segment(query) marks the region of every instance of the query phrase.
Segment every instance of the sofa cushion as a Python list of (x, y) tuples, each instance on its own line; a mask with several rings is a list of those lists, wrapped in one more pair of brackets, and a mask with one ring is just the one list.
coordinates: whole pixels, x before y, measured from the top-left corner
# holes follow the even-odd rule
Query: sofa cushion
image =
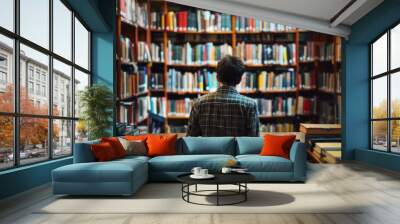
[(132, 181), (132, 177), (135, 172), (147, 172), (147, 164), (145, 161), (138, 159), (123, 159), (114, 161), (104, 162), (80, 163), (67, 165), (53, 170), (53, 181), (62, 182), (128, 182)]
[(74, 147), (73, 160), (74, 163), (81, 163), (90, 162), (94, 162), (97, 160), (96, 159), (92, 151), (91, 150), (91, 145), (94, 144), (98, 144), (102, 141), (98, 140), (94, 140), (92, 141), (75, 143)]
[(176, 153), (176, 148), (177, 134), (152, 134), (148, 136), (146, 141), (148, 149), (148, 155), (152, 157), (157, 156), (171, 155), (175, 155)]
[(101, 139), (102, 143), (104, 142), (108, 142), (112, 147), (114, 149), (115, 155), (119, 158), (125, 157), (127, 154), (123, 146), (119, 140), (118, 137), (104, 137)]
[(216, 154), (235, 155), (235, 142), (233, 137), (217, 137), (219, 138), (213, 137), (183, 137), (179, 143), (178, 150), (178, 154), (192, 155), (207, 154)]
[(97, 144), (93, 144), (91, 145), (91, 149), (96, 159), (96, 161), (100, 161), (101, 162), (113, 160), (119, 158), (116, 154), (116, 151), (114, 150), (112, 145), (108, 142), (104, 142)]
[(293, 165), (292, 161), (289, 160), (282, 157), (272, 156), (249, 155), (239, 155), (235, 157), (238, 161), (241, 168), (247, 168), (249, 172), (292, 172), (293, 170)]
[(228, 160), (235, 159), (232, 155), (217, 155), (213, 154), (211, 155), (185, 155), (163, 156), (155, 157), (149, 160), (149, 170), (153, 172), (155, 171), (172, 172), (170, 171), (179, 172), (190, 172), (193, 167), (202, 167), (208, 169), (213, 172), (219, 171), (227, 162)]
[(253, 154), (258, 154), (260, 153), (263, 146), (263, 138), (259, 137), (236, 137), (236, 155)]
[(296, 135), (277, 135), (265, 134), (264, 137), (264, 144), (262, 149), (260, 155), (265, 156), (278, 156), (283, 157), (289, 159), (290, 150), (292, 145), (296, 138)]

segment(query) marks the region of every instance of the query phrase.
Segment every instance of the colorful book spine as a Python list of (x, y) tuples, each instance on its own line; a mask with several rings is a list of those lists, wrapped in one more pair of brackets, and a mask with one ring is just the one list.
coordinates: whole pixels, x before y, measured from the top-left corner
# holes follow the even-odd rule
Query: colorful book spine
[(166, 98), (164, 97), (149, 97), (148, 100), (148, 110), (152, 113), (165, 117), (166, 115)]
[(151, 61), (154, 62), (164, 62), (164, 45), (162, 43), (158, 44), (156, 43), (152, 43), (151, 46), (151, 54), (150, 52), (151, 57)]
[(314, 41), (310, 41), (306, 43), (308, 44), (303, 44), (299, 46), (299, 60), (302, 62), (307, 62), (316, 60), (321, 61), (330, 61), (335, 59), (335, 50), (334, 43), (318, 42)]
[(165, 22), (164, 14), (162, 12), (154, 11), (150, 14), (151, 21), (150, 24), (150, 28), (154, 30), (164, 30), (165, 28)]
[(137, 15), (137, 4), (135, 0), (119, 0), (120, 6), (120, 13), (122, 17), (125, 21), (134, 24), (136, 21)]
[(255, 91), (259, 91), (263, 92), (268, 91), (291, 91), (296, 90), (296, 75), (294, 69), (289, 69), (285, 72), (277, 72), (269, 71), (271, 72), (263, 71), (259, 73), (253, 72), (246, 72), (242, 77), (242, 82), (237, 86), (238, 92)]
[(193, 72), (187, 72), (189, 71), (184, 72), (174, 69), (168, 69), (168, 91), (175, 92), (183, 91), (188, 92), (195, 92), (214, 91), (218, 88), (218, 83), (216, 77), (216, 72), (204, 69)]
[(146, 42), (142, 41), (139, 41), (138, 44), (138, 61), (141, 62), (150, 62), (151, 60), (151, 56), (150, 52), (149, 47)]
[(269, 124), (264, 124), (260, 125), (260, 132), (294, 132), (294, 125), (291, 123), (267, 123)]
[(136, 20), (138, 25), (144, 28), (147, 28), (149, 26), (148, 17), (148, 8), (147, 3), (144, 3), (140, 4), (136, 4)]
[(121, 74), (119, 86), (119, 97), (121, 98), (125, 98), (131, 96), (135, 94), (134, 81), (135, 76), (131, 75), (124, 71), (121, 71)]
[(258, 111), (261, 116), (273, 117), (276, 116), (294, 116), (296, 113), (295, 109), (296, 107), (296, 99), (292, 97), (286, 97), (288, 98), (280, 97), (276, 97), (271, 99), (259, 98), (256, 99), (258, 107)]
[(316, 101), (316, 97), (307, 97), (299, 96), (298, 99), (297, 110), (297, 114), (300, 115), (315, 115), (316, 113), (317, 108)]
[(236, 24), (235, 24), (237, 32), (289, 32), (296, 31), (294, 27), (287, 26), (285, 25), (268, 22), (253, 18), (245, 17), (240, 17), (240, 16), (236, 18)]
[(177, 12), (173, 11), (169, 11), (165, 17), (165, 26), (166, 30), (170, 31), (181, 32), (189, 31), (196, 32), (224, 32), (232, 30), (231, 20), (231, 16), (229, 15), (213, 12), (205, 10), (189, 10), (187, 11), (179, 11)]
[(133, 55), (134, 49), (134, 45), (128, 37), (121, 36), (120, 38), (120, 42), (121, 52), (120, 58), (123, 63), (128, 63), (133, 61), (134, 59)]
[(169, 107), (168, 115), (171, 116), (189, 116), (193, 100), (189, 98), (185, 98), (183, 99), (179, 99), (173, 100), (175, 99), (170, 99), (168, 102), (168, 109)]

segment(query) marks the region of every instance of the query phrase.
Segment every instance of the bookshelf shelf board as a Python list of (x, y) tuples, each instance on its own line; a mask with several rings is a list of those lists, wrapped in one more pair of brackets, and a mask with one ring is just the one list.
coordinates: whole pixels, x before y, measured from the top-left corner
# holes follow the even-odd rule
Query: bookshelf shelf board
[(249, 35), (266, 34), (295, 34), (296, 32), (296, 30), (291, 30), (293, 31), (236, 31), (236, 34), (243, 35)]
[(264, 68), (277, 67), (288, 68), (292, 68), (296, 67), (296, 64), (290, 64), (286, 65), (280, 64), (245, 64), (246, 68)]
[(234, 32), (230, 31), (211, 31), (213, 32), (205, 31), (180, 31), (170, 30), (166, 30), (167, 33), (172, 34), (174, 33), (179, 34), (199, 34), (216, 35), (230, 35)]
[(162, 29), (157, 29), (151, 28), (150, 31), (153, 32), (164, 32), (164, 30)]
[(307, 92), (313, 92), (317, 91), (317, 88), (299, 88), (299, 92), (304, 92), (302, 93)]
[(210, 92), (206, 91), (168, 91), (167, 94), (174, 95), (194, 95), (203, 94), (207, 94)]
[(191, 65), (183, 64), (168, 64), (169, 67), (182, 68), (215, 68), (218, 66), (215, 64), (205, 64), (201, 65), (195, 64)]

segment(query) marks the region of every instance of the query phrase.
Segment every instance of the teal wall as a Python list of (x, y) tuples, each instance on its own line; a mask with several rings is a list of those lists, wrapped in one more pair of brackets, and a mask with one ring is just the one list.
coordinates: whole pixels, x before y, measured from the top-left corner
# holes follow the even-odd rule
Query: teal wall
[[(66, 0), (89, 27), (92, 32), (92, 36), (91, 40), (92, 46), (92, 64), (91, 68), (93, 73), (92, 80), (93, 83), (101, 83), (105, 84), (114, 90), (114, 82), (115, 50), (114, 46), (115, 28), (115, 1), (111, 0)], [(62, 166), (72, 163), (72, 157), (26, 166), (10, 170), (0, 172), (0, 199), (22, 192), (47, 183), (51, 180), (51, 171), (56, 168)], [(115, 130), (112, 126), (109, 131)]]
[(388, 160), (387, 153), (383, 153), (369, 150), (369, 133), (370, 135), (369, 115), (369, 43), (391, 26), (400, 21), (400, 0), (386, 0), (351, 27), (351, 34), (344, 47), (344, 60), (343, 69), (344, 73), (343, 84), (344, 90), (343, 95), (344, 105), (343, 128), (343, 144), (344, 148), (343, 155), (343, 159), (352, 160), (356, 160), (394, 170), (398, 170), (400, 166), (399, 156), (389, 155), (393, 156)]

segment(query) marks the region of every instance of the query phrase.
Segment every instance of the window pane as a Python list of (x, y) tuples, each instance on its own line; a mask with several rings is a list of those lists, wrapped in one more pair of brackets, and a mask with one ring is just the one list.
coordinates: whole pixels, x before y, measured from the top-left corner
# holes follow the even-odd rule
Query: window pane
[(49, 44), (49, 0), (34, 0), (36, 1), (28, 0), (20, 0), (20, 32), (22, 36), (31, 41), (43, 47), (48, 48)]
[(79, 20), (75, 17), (75, 63), (79, 65), (84, 68), (89, 70), (89, 33)]
[(49, 100), (48, 93), (48, 65), (49, 57), (46, 55), (26, 46), (21, 43), (20, 64), (20, 107), (21, 113), (30, 114), (34, 114), (47, 115), (48, 113)]
[(75, 122), (75, 143), (84, 142), (88, 140), (88, 131), (86, 123), (84, 120), (80, 120)]
[(40, 118), (21, 117), (20, 120), (20, 163), (25, 164), (32, 163), (48, 159), (49, 158), (48, 147), (48, 119)]
[(72, 23), (71, 25), (72, 12), (59, 0), (54, 0), (53, 3), (53, 51), (58, 54), (70, 60), (71, 60), (72, 36)]
[(71, 76), (72, 70), (71, 66), (65, 64), (59, 61), (54, 59), (53, 62), (53, 92), (52, 90), (53, 98), (53, 115), (65, 117), (72, 117), (72, 74)]
[(13, 27), (14, 8), (13, 3), (14, 5), (13, 0), (1, 0), (0, 15), (0, 26), (9, 30), (12, 31), (14, 30)]
[(372, 98), (373, 104), (373, 114), (372, 118), (386, 118), (387, 116), (387, 77), (385, 76), (373, 80), (373, 91), (372, 95), (373, 99)]
[(387, 71), (387, 34), (385, 34), (374, 43), (373, 44), (373, 50), (372, 54), (373, 54), (372, 58), (373, 62), (372, 67), (373, 65), (373, 75), (381, 74), (382, 73)]
[(372, 124), (372, 133), (373, 149), (385, 151), (387, 151), (387, 121), (373, 121)]
[(0, 170), (3, 169), (7, 168), (12, 167), (14, 163), (13, 144), (13, 118), (10, 116), (0, 116), (0, 166)]
[(53, 120), (53, 136), (52, 134), (53, 142), (53, 156), (55, 157), (59, 157), (69, 155), (73, 154), (72, 153), (72, 121), (70, 120)]
[(400, 118), (400, 93), (399, 89), (400, 83), (400, 72), (396, 73), (391, 75), (391, 116), (394, 117)]
[(14, 87), (13, 58), (13, 40), (2, 35), (0, 35), (0, 112), (13, 112), (14, 102)]
[(395, 120), (391, 121), (391, 142), (392, 140), (391, 151), (393, 152), (400, 153), (400, 120)]
[(80, 102), (80, 95), (83, 90), (89, 85), (89, 75), (80, 71), (81, 70), (75, 69), (75, 117), (77, 117), (79, 118), (81, 113)]
[(394, 69), (400, 67), (400, 24), (391, 30), (391, 69)]

